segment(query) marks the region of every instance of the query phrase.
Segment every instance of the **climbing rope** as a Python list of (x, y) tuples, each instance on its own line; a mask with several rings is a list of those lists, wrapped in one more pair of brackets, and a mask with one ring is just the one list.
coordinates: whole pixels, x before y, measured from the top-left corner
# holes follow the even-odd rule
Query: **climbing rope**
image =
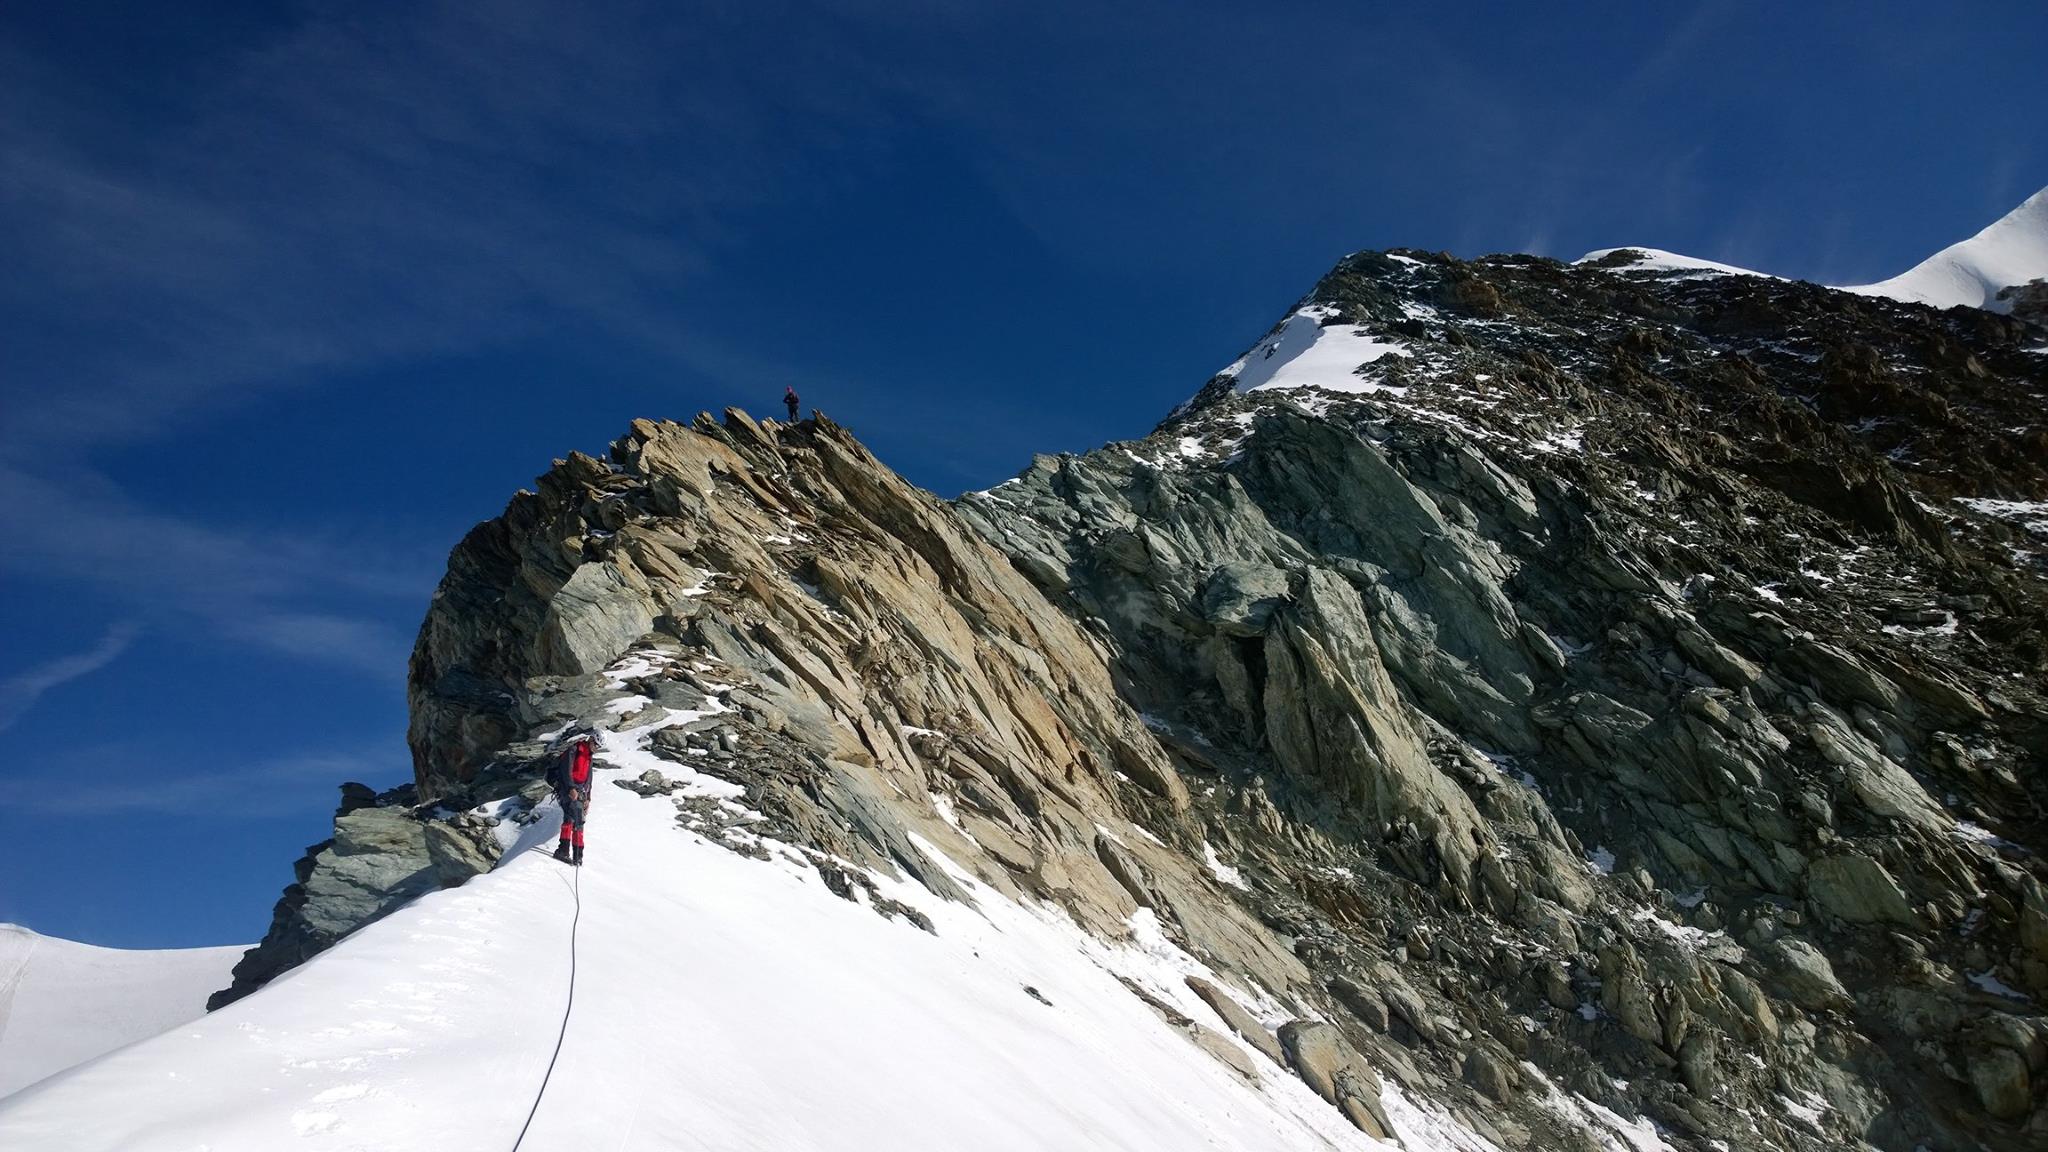
[(573, 868), (572, 892), (575, 902), (570, 939), (570, 964), (568, 993), (557, 1038), (544, 1076), (512, 1151), (518, 1152), (528, 1132), (543, 1098), (560, 1053), (573, 1005), (576, 984), (577, 932), (580, 922), (580, 885), (581, 867)]

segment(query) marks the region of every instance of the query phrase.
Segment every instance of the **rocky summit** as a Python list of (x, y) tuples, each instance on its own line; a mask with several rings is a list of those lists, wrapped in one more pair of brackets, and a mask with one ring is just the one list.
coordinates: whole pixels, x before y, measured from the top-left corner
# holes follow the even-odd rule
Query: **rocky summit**
[(796, 851), (830, 890), (916, 932), (938, 931), (895, 882), (960, 902), (976, 890), (1052, 910), (1109, 945), (1154, 932), (1212, 973), (1130, 994), (1237, 1076), (1297, 1076), (1333, 1114), (1373, 1137), (1398, 1138), (1415, 1100), (1496, 1149), (2037, 1149), (2048, 1145), (2048, 696), (2048, 334), (2037, 312), (1934, 308), (1789, 281), (1651, 261), (1625, 249), (1585, 263), (1395, 251), (1347, 257), (1271, 333), (1143, 439), (1036, 461), (1014, 480), (948, 503), (905, 482), (831, 419), (635, 421), (604, 458), (572, 454), (456, 546), (410, 661), (412, 784), (381, 796), (353, 785), (222, 1005), (417, 896), (490, 870), (540, 803), (549, 741), (574, 725), (644, 736), (652, 764), (601, 803), (673, 805), (675, 830), (760, 860)]

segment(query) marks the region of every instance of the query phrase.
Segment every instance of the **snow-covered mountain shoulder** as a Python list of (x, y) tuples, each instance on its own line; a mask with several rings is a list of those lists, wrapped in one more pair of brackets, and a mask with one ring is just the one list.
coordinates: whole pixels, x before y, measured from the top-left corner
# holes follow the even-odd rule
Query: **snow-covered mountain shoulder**
[(1652, 248), (1634, 247), (1596, 249), (1575, 260), (1575, 264), (1605, 266), (1619, 271), (1668, 273), (1686, 277), (1706, 275), (1740, 275), (1782, 279), (1768, 273)]
[(1941, 308), (1968, 306), (1999, 312), (2011, 311), (2011, 302), (1998, 298), (2002, 290), (2048, 276), (2048, 188), (2043, 188), (2011, 212), (1967, 240), (1951, 245), (1900, 275), (1873, 284), (1843, 287), (1843, 291), (1879, 296)]
[[(2011, 300), (1999, 298), (2004, 290), (2048, 277), (2048, 187), (1975, 235), (1948, 247), (1897, 276), (1871, 284), (1836, 286), (1842, 291), (1927, 305), (1938, 309), (1963, 306), (1998, 312), (2011, 312)], [(1597, 249), (1577, 259), (1574, 264), (1600, 266), (1627, 273), (1651, 273), (1687, 278), (1711, 275), (1780, 276), (1658, 249), (1632, 246)]]
[(224, 983), (243, 947), (154, 950), (109, 949), (42, 935), (15, 924), (0, 924), (0, 1097), (113, 1050), (158, 1034), (203, 1015), (207, 994)]

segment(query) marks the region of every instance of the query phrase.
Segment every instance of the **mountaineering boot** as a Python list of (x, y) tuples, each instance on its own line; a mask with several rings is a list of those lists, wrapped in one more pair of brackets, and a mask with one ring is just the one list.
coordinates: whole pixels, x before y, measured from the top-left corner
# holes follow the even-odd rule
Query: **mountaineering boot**
[(552, 855), (555, 860), (565, 862), (572, 862), (570, 843), (563, 840)]
[(583, 845), (578, 844), (573, 847), (571, 861), (574, 866), (581, 866), (583, 862)]

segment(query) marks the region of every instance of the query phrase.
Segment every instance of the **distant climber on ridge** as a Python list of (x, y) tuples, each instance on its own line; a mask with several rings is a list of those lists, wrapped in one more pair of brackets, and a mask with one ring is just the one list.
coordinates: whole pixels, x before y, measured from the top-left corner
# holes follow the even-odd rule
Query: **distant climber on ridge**
[(556, 755), (548, 770), (547, 781), (552, 788), (562, 812), (560, 840), (553, 858), (579, 867), (583, 863), (584, 825), (592, 795), (592, 738), (587, 732), (576, 736)]
[(792, 387), (786, 387), (785, 394), (783, 399), (788, 411), (788, 415), (790, 423), (796, 423), (799, 418), (800, 399)]

